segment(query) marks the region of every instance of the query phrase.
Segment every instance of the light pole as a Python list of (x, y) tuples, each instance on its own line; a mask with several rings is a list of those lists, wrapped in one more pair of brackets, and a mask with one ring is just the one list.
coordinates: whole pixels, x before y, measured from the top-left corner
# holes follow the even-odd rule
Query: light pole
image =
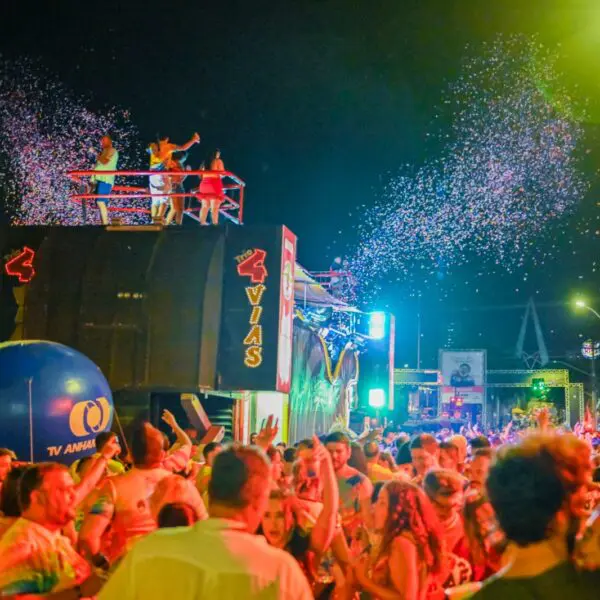
[(580, 299), (579, 299), (575, 301), (575, 303), (576, 307), (580, 308), (584, 308), (588, 310), (592, 313), (599, 319), (600, 319), (600, 314), (594, 309), (590, 306), (584, 301)]
[[(600, 343), (591, 340), (589, 340), (583, 343), (582, 353), (584, 357), (590, 359), (591, 363), (591, 368), (592, 398), (593, 416), (595, 427), (598, 423), (598, 400), (597, 389), (596, 360), (600, 355)], [(594, 308), (590, 306), (582, 299), (577, 299), (575, 302), (576, 307), (581, 308), (585, 308), (600, 320), (600, 315)]]

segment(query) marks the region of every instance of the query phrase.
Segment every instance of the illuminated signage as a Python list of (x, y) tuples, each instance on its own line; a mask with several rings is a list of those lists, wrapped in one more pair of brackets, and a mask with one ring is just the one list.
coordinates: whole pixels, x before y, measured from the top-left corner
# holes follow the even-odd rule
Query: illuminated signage
[(238, 275), (242, 277), (248, 277), (252, 283), (257, 285), (245, 287), (246, 294), (250, 307), (249, 330), (243, 341), (245, 347), (244, 364), (250, 368), (257, 368), (263, 363), (263, 330), (261, 322), (263, 311), (261, 303), (263, 295), (267, 288), (264, 284), (268, 274), (267, 270), (264, 264), (267, 254), (263, 249), (248, 250), (236, 258)]
[(278, 342), (277, 375), (276, 390), (283, 393), (289, 393), (291, 385), (292, 348), (293, 338), (294, 290), (294, 273), (296, 253), (296, 236), (287, 228), (283, 226), (282, 239), (281, 278), (280, 287), (279, 310)]
[(19, 283), (29, 283), (35, 275), (35, 271), (33, 267), (33, 261), (35, 257), (35, 251), (30, 248), (25, 246), (21, 252), (6, 262), (5, 267), (6, 275), (18, 277)]

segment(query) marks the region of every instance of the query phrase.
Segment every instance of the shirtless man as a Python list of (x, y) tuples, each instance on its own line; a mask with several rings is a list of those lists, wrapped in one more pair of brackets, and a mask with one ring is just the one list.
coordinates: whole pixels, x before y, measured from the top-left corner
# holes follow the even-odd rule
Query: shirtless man
[[(188, 150), (195, 144), (200, 142), (200, 136), (196, 132), (187, 143), (181, 146), (171, 143), (169, 137), (159, 137), (158, 143), (153, 143), (149, 146), (148, 151), (150, 155), (150, 170), (159, 172), (171, 170), (176, 167), (176, 163), (173, 159), (174, 152), (184, 152)], [(149, 179), (150, 194), (152, 194), (151, 210), (151, 214), (153, 221), (157, 220), (162, 221), (166, 213), (168, 202), (168, 195), (162, 196), (161, 192), (165, 194), (170, 194), (172, 189), (171, 177), (158, 173), (155, 175), (151, 175)]]
[(342, 432), (332, 432), (326, 437), (325, 444), (331, 456), (338, 484), (339, 494), (339, 507), (342, 525), (345, 534), (352, 554), (357, 557), (364, 549), (366, 541), (365, 534), (365, 528), (370, 524), (371, 518), (371, 497), (373, 489), (371, 481), (362, 473), (347, 464), (351, 454), (350, 439)]

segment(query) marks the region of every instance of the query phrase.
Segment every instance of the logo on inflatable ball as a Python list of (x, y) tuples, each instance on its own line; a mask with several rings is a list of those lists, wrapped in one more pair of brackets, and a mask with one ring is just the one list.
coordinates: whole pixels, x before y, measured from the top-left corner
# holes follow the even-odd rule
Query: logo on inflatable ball
[(95, 435), (105, 430), (110, 423), (111, 411), (111, 406), (106, 397), (101, 397), (95, 400), (88, 400), (76, 403), (71, 410), (69, 417), (69, 424), (72, 434), (77, 437), (83, 437), (91, 435)]
[(20, 460), (39, 462), (51, 460), (69, 464), (78, 459), (94, 453), (96, 435), (111, 428), (114, 408), (109, 384), (98, 367), (88, 358), (74, 349), (55, 343), (43, 340), (0, 343), (0, 438), (2, 445), (14, 450)]

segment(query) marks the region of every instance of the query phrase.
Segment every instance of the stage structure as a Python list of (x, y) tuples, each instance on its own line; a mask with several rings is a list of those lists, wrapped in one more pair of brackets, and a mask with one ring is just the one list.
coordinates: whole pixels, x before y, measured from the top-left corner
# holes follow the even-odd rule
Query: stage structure
[[(486, 400), (482, 416), (487, 426), (496, 427), (500, 420), (510, 418), (511, 405), (501, 406), (501, 397), (512, 390), (526, 399), (536, 380), (543, 380), (545, 386), (551, 394), (555, 390), (557, 408), (564, 409), (567, 423), (571, 426), (584, 421), (585, 405), (583, 384), (570, 382), (569, 371), (565, 369), (541, 369), (537, 370), (486, 370), (485, 385)], [(399, 422), (404, 423), (408, 429), (438, 429), (442, 427), (451, 427), (457, 429), (468, 422), (468, 415), (461, 412), (459, 419), (447, 411), (443, 398), (444, 383), (441, 371), (429, 370), (395, 369), (395, 383)]]
[[(296, 262), (296, 236), (286, 227), (240, 227), (233, 224), (216, 227), (198, 227), (189, 222), (189, 227), (135, 226), (107, 227), (21, 227), (0, 231), (0, 340), (41, 339), (62, 343), (81, 351), (99, 366), (112, 388), (116, 411), (124, 425), (144, 410), (156, 424), (165, 406), (204, 433), (208, 426), (222, 426), (230, 439), (245, 441), (271, 413), (280, 420), (280, 439), (291, 442), (314, 433), (325, 433), (337, 418), (348, 421), (349, 411), (358, 405), (359, 353), (367, 351), (371, 341), (361, 313), (329, 293)], [(202, 411), (193, 407), (200, 402)]]

